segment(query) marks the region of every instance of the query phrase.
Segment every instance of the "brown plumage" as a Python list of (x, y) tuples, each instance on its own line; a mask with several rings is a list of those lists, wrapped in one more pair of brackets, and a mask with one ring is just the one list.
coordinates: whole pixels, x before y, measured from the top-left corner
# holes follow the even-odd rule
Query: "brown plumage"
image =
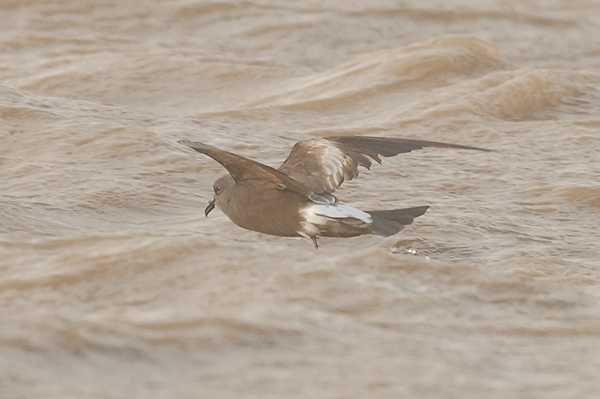
[(200, 142), (179, 141), (183, 144), (214, 159), (226, 168), (229, 174), (218, 179), (214, 185), (215, 196), (205, 210), (207, 216), (217, 205), (233, 222), (246, 229), (278, 236), (300, 236), (311, 238), (317, 247), (317, 236), (349, 237), (365, 234), (376, 234), (388, 236), (396, 233), (426, 211), (428, 206), (404, 209), (364, 212), (339, 201), (332, 195), (344, 181), (358, 177), (359, 166), (370, 168), (373, 160), (381, 164), (380, 156), (389, 157), (427, 147), (435, 147), (487, 151), (481, 148), (436, 142), (410, 139), (352, 136), (339, 136), (306, 140), (296, 143), (288, 157), (280, 167), (276, 169), (249, 159)]

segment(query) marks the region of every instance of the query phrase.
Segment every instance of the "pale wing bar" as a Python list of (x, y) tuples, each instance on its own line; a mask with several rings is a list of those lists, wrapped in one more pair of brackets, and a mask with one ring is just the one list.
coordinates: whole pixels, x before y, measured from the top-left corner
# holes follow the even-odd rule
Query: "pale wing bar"
[(313, 139), (296, 143), (288, 157), (278, 170), (306, 186), (316, 193), (325, 194), (331, 194), (346, 180), (350, 180), (358, 175), (358, 166), (370, 167), (371, 161), (363, 155), (355, 151), (348, 152), (336, 143), (326, 139)]
[(484, 149), (474, 147), (430, 141), (406, 139), (373, 137), (365, 136), (338, 136), (307, 140), (296, 143), (288, 157), (278, 170), (306, 186), (316, 193), (330, 194), (337, 190), (345, 180), (351, 180), (359, 175), (358, 165), (369, 169), (372, 164), (371, 158), (381, 164), (380, 156), (389, 157), (427, 147), (437, 147), (489, 151)]

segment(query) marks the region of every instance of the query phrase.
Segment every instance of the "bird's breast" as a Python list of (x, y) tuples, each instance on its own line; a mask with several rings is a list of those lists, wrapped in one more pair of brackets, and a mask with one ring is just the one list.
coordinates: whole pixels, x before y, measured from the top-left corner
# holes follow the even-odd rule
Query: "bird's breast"
[(283, 236), (299, 236), (298, 231), (301, 227), (301, 220), (300, 211), (307, 205), (308, 199), (294, 192), (269, 189), (261, 189), (257, 187), (240, 186), (235, 188), (222, 200), (217, 200), (217, 205), (235, 224), (246, 229), (272, 235)]

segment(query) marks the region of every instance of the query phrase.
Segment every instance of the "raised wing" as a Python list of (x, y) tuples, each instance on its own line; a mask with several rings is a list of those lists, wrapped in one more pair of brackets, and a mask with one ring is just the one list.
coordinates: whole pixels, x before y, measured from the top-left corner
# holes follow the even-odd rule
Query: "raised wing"
[(345, 180), (350, 180), (358, 176), (359, 172), (358, 167), (362, 166), (369, 169), (372, 164), (372, 159), (381, 164), (380, 156), (389, 157), (427, 147), (435, 147), (490, 151), (484, 149), (460, 145), (411, 139), (351, 136), (331, 137), (307, 140), (296, 143), (288, 157), (278, 169), (280, 171), (318, 194), (330, 194), (337, 190)]
[(226, 168), (236, 182), (251, 182), (256, 185), (266, 189), (285, 190), (293, 191), (311, 199), (315, 197), (315, 193), (310, 189), (281, 172), (268, 166), (252, 160), (217, 148), (200, 142), (194, 142), (182, 140), (178, 142), (212, 158)]

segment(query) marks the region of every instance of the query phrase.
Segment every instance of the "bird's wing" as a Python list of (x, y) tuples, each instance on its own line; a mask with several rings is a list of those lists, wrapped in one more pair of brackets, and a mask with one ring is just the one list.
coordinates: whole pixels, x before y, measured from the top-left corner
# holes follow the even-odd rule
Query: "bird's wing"
[(275, 169), (268, 166), (252, 160), (217, 148), (200, 142), (194, 142), (181, 139), (180, 143), (189, 147), (212, 158), (226, 168), (236, 182), (250, 182), (255, 185), (266, 189), (283, 190), (293, 191), (297, 193), (312, 199), (316, 197), (319, 199), (311, 189), (306, 187), (287, 175)]
[(437, 147), (489, 151), (484, 149), (460, 145), (428, 141), (396, 138), (389, 138), (361, 136), (339, 136), (307, 140), (296, 143), (288, 157), (278, 169), (280, 171), (318, 194), (330, 194), (337, 190), (345, 180), (351, 180), (359, 175), (358, 165), (369, 169), (372, 164), (372, 159), (381, 164), (380, 156), (389, 157), (427, 147)]

